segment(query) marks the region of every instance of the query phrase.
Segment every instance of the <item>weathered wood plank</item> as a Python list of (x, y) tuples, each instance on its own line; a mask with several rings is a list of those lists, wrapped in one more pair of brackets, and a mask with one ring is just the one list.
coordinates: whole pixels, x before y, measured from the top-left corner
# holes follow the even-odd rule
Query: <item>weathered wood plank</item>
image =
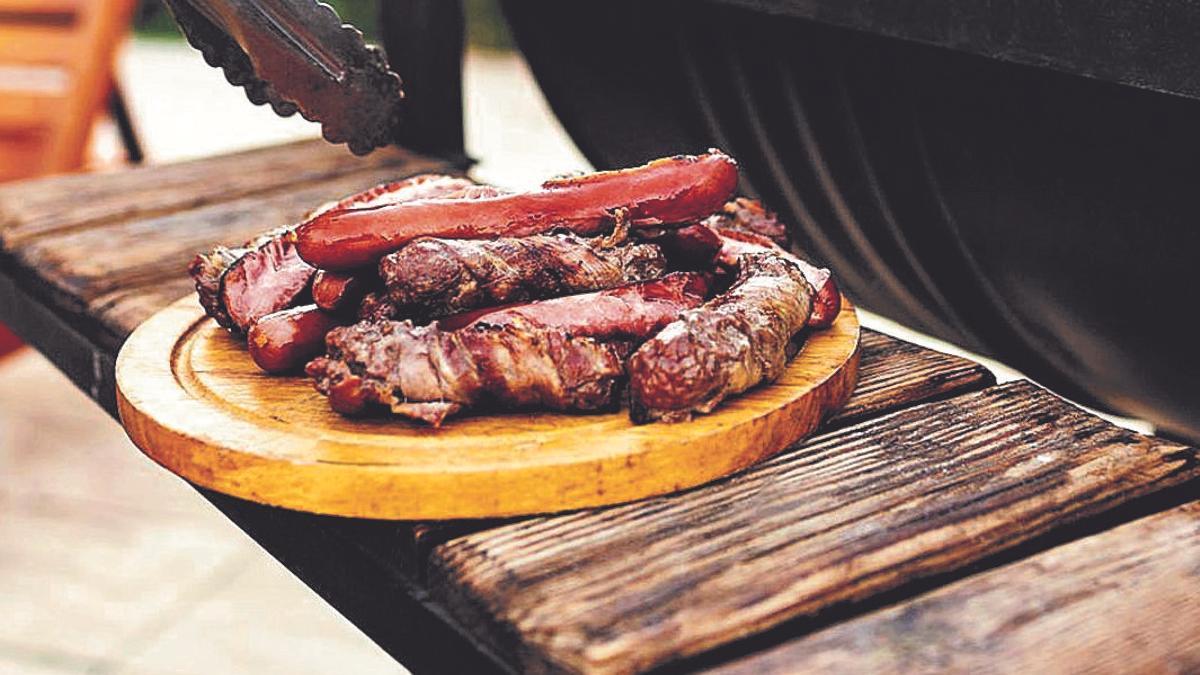
[(433, 551), (429, 580), (435, 597), (498, 652), (524, 670), (613, 673), (638, 671), (723, 645), (797, 617), (809, 616), (840, 602), (859, 600), (923, 577), (945, 573), (1131, 499), (1200, 476), (1197, 451), (1119, 429), (1023, 381), (914, 408), (828, 434), (727, 481), (681, 495), (611, 509), (517, 523), (452, 540)]
[(969, 578), (894, 607), (865, 616), (714, 669), (718, 673), (854, 672), (859, 673), (965, 672), (978, 673), (1025, 672), (1057, 673), (1094, 672), (1200, 672), (1200, 502), (1147, 517)]
[(827, 429), (839, 427), (883, 414), (903, 407), (980, 389), (995, 383), (994, 377), (983, 365), (955, 356), (935, 351), (870, 330), (862, 332), (861, 357), (858, 385), (847, 405), (827, 422)]
[(127, 335), (150, 316), (172, 302), (195, 291), (194, 285), (190, 277), (185, 276), (162, 281), (119, 289), (87, 301), (86, 306), (88, 315), (96, 320), (111, 335), (122, 342)]
[[(371, 160), (347, 160), (339, 150), (307, 143), (255, 152), (240, 155), (238, 164), (255, 175), (246, 187), (215, 190), (231, 180), (229, 156), (161, 168), (168, 190), (150, 186), (146, 168), (137, 170), (141, 187), (117, 199), (107, 192), (93, 204), (86, 200), (66, 199), (62, 204), (43, 198), (47, 193), (60, 197), (64, 187), (78, 182), (74, 176), (27, 183), (24, 191), (0, 188), (0, 214), (20, 214), (0, 223), (0, 250), (6, 264), (25, 276), (46, 301), (93, 327), (84, 331), (98, 343), (115, 351), (128, 334), (152, 313), (189, 292), (185, 268), (195, 253), (218, 244), (238, 244), (273, 227), (294, 223), (316, 205), (382, 182), (418, 173), (456, 171), (448, 162), (394, 151)], [(91, 177), (98, 183), (109, 183), (108, 189), (121, 189), (130, 178), (123, 173)], [(268, 164), (292, 175), (294, 182), (260, 180)], [(81, 193), (90, 195), (93, 184), (85, 181)], [(25, 203), (33, 209), (28, 214), (15, 206)]]
[(62, 291), (85, 301), (110, 292), (186, 276), (187, 264), (195, 254), (217, 243), (236, 245), (278, 226), (294, 224), (316, 205), (396, 177), (396, 168), (386, 167), (355, 172), (313, 185), (288, 187), (266, 194), (240, 198), (162, 216), (132, 219), (118, 223), (63, 232), (24, 241), (8, 249), (14, 258), (56, 285)]
[(353, 156), (343, 148), (312, 140), (170, 165), (147, 166), (106, 174), (77, 174), (10, 183), (0, 186), (0, 246), (10, 250), (33, 237), (177, 212), (253, 195), (317, 184), (350, 173), (368, 170), (400, 169), (412, 174), (417, 166), (448, 163), (390, 147), (363, 158)]
[[(69, 231), (25, 241), (13, 249), (10, 256), (18, 264), (37, 273), (59, 295), (88, 315), (105, 318), (106, 335), (119, 344), (148, 314), (188, 293), (186, 267), (195, 254), (217, 244), (239, 244), (273, 227), (295, 223), (316, 204), (375, 185), (396, 176), (394, 167), (353, 173), (318, 184), (214, 204), (179, 213)], [(132, 307), (111, 301), (112, 294), (128, 294), (140, 291), (143, 295), (137, 308), (143, 311), (124, 312)], [(171, 291), (183, 290), (169, 298), (163, 298), (169, 284)]]

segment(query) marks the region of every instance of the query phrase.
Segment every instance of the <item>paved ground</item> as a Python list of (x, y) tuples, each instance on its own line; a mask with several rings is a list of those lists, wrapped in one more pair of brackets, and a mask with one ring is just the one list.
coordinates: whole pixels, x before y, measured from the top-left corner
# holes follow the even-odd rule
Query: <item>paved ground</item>
[[(147, 461), (127, 442), (121, 429), (36, 353), (27, 350), (0, 363), (0, 672), (43, 673), (391, 673), (403, 670), (179, 480)], [(314, 126), (299, 119), (281, 120), (265, 109), (252, 107), (194, 52), (176, 43), (137, 43), (126, 52), (120, 71), (151, 160), (160, 162), (199, 156), (316, 135)], [(468, 144), (479, 163), (477, 177), (511, 187), (532, 184), (546, 175), (585, 168), (585, 162), (556, 125), (520, 60), (507, 55), (471, 54), (467, 66)], [(863, 322), (909, 339), (915, 337), (895, 324), (866, 315)], [(1003, 380), (1016, 375), (1000, 367)]]

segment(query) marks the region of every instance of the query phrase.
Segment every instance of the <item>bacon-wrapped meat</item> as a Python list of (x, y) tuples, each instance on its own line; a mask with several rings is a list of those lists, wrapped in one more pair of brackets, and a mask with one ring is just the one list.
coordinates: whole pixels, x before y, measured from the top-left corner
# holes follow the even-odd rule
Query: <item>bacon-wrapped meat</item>
[(801, 270), (790, 257), (780, 253), (756, 251), (738, 256), (738, 276), (729, 289), (704, 305), (687, 311), (640, 347), (629, 360), (630, 415), (635, 422), (643, 423), (659, 419), (670, 422), (688, 420), (696, 413), (710, 413), (723, 399), (779, 377), (786, 366), (793, 337), (806, 326), (811, 309), (813, 290)]
[(608, 340), (619, 340), (639, 343), (672, 321), (683, 311), (697, 306), (705, 301), (711, 284), (710, 275), (698, 273), (672, 273), (663, 278), (606, 290), (495, 308), (487, 308), (444, 318), (436, 323), (442, 330), (453, 330), (481, 324), (497, 326), (520, 323), (561, 330), (572, 335)]
[(328, 355), (311, 361), (306, 369), (319, 391), (329, 397), (332, 408), (344, 414), (356, 414), (371, 406), (382, 406), (394, 412), (438, 427), (446, 417), (468, 407), (487, 406), (510, 409), (536, 407), (558, 410), (593, 411), (615, 407), (619, 383), (624, 379), (624, 347), (514, 320), (499, 327), (482, 323), (457, 331), (443, 331), (435, 325), (416, 327), (410, 322), (363, 322), (349, 327), (333, 329), (326, 337)]
[(397, 308), (399, 316), (422, 318), (443, 316), (475, 308), (603, 289), (662, 276), (666, 270), (666, 262), (659, 247), (648, 244), (621, 244), (619, 238), (584, 238), (568, 233), (521, 237), (506, 237), (490, 240), (420, 239), (387, 256), (380, 262), (379, 273), (386, 287), (388, 299)]
[(370, 265), (413, 240), (425, 237), (468, 239), (529, 236), (563, 228), (581, 235), (598, 234), (612, 225), (615, 212), (625, 209), (634, 228), (692, 222), (717, 211), (737, 186), (737, 168), (732, 159), (716, 150), (700, 156), (679, 156), (655, 161), (640, 167), (549, 181), (533, 191), (473, 199), (425, 199), (369, 208), (334, 209), (317, 215), (298, 227), (300, 253), (307, 262), (324, 269), (349, 269)]

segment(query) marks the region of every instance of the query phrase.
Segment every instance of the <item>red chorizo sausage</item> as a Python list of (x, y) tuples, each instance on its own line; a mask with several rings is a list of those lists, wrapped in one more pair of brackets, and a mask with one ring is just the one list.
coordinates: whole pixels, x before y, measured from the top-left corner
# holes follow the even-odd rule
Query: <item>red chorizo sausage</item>
[(323, 311), (313, 304), (279, 311), (261, 318), (252, 325), (248, 333), (248, 345), (250, 356), (261, 369), (269, 373), (280, 373), (298, 369), (308, 361), (324, 352), (326, 334), (332, 329), (346, 323), (338, 318)]
[(721, 208), (737, 186), (737, 164), (723, 153), (712, 151), (701, 156), (680, 156), (657, 160), (641, 167), (549, 181), (534, 191), (479, 198), (428, 199), (368, 208), (337, 209), (319, 214), (297, 228), (300, 257), (322, 269), (342, 270), (371, 265), (390, 252), (419, 237), (466, 238), (488, 238), (498, 236), (528, 236), (561, 227), (582, 235), (596, 234), (612, 223), (612, 213), (624, 208), (633, 227), (683, 223), (698, 220)]

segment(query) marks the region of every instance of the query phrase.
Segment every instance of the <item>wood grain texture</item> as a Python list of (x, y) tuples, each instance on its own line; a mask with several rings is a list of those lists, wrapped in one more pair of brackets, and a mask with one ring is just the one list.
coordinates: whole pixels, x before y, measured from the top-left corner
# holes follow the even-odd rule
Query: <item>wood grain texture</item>
[(1200, 502), (1147, 517), (966, 579), (890, 609), (876, 612), (712, 670), (724, 674), (796, 673), (803, 672), (910, 673), (916, 672), (999, 673), (1031, 672), (1048, 673), (1195, 673), (1200, 667)]
[(1200, 476), (1197, 451), (1119, 429), (1027, 383), (1011, 383), (974, 394), (911, 408), (817, 438), (729, 480), (684, 494), (601, 511), (525, 521), (455, 539), (435, 550), (431, 560), (430, 590), (462, 622), (521, 670), (614, 673), (635, 672), (709, 650), (798, 617), (810, 616), (837, 603), (862, 599), (913, 580), (957, 568), (1138, 496)]
[[(323, 181), (342, 181), (357, 188), (382, 178), (400, 177), (425, 172), (460, 172), (462, 164), (397, 150), (382, 151), (357, 159), (344, 150), (315, 140), (178, 164), (148, 167), (108, 174), (61, 176), (0, 186), (0, 313), (8, 325), (55, 362), (78, 386), (116, 416), (114, 364), (118, 348), (137, 325), (156, 312), (192, 290), (183, 264), (155, 264), (156, 248), (179, 263), (189, 254), (222, 243), (240, 243), (250, 225), (245, 198), (257, 195), (274, 202), (272, 213), (259, 213), (266, 219), (286, 220), (311, 205), (287, 202), (287, 194), (320, 189)], [(127, 273), (122, 263), (126, 249), (139, 249), (140, 263)], [(242, 210), (225, 229), (222, 204), (230, 202)], [(102, 240), (103, 260), (86, 243)], [(184, 253), (178, 242), (187, 240), (196, 248)], [(205, 214), (201, 222), (187, 215), (195, 211)], [(204, 240), (193, 235), (195, 227), (206, 232)], [(60, 237), (66, 237), (63, 247), (53, 244)]]
[(861, 359), (858, 384), (848, 403), (829, 420), (827, 428), (839, 427), (920, 402), (925, 402), (983, 388), (995, 383), (994, 376), (982, 365), (963, 358), (935, 351), (870, 330), (864, 330), (861, 345)]
[(117, 361), (118, 409), (131, 439), (151, 458), (196, 484), (257, 502), (323, 514), (403, 520), (495, 517), (550, 512), (626, 502), (703, 484), (767, 458), (813, 432), (825, 418), (845, 403), (856, 381), (860, 329), (855, 311), (847, 300), (832, 327), (811, 333), (780, 379), (725, 401), (716, 411), (686, 423), (633, 425), (626, 410), (590, 415), (536, 412), (471, 416), (450, 420), (439, 430), (398, 419), (347, 419), (333, 412), (306, 377), (267, 377), (251, 362), (244, 346), (205, 317), (190, 296), (161, 311), (136, 330), (123, 347)]
[(313, 185), (292, 187), (268, 194), (239, 198), (168, 215), (140, 218), (106, 226), (59, 232), (53, 237), (27, 239), (17, 246), (16, 255), (22, 263), (39, 271), (45, 278), (56, 280), (60, 289), (87, 302), (105, 294), (186, 275), (187, 265), (197, 252), (206, 250), (215, 244), (238, 245), (274, 227), (295, 224), (316, 205), (395, 178), (395, 168), (384, 167), (354, 172)]

